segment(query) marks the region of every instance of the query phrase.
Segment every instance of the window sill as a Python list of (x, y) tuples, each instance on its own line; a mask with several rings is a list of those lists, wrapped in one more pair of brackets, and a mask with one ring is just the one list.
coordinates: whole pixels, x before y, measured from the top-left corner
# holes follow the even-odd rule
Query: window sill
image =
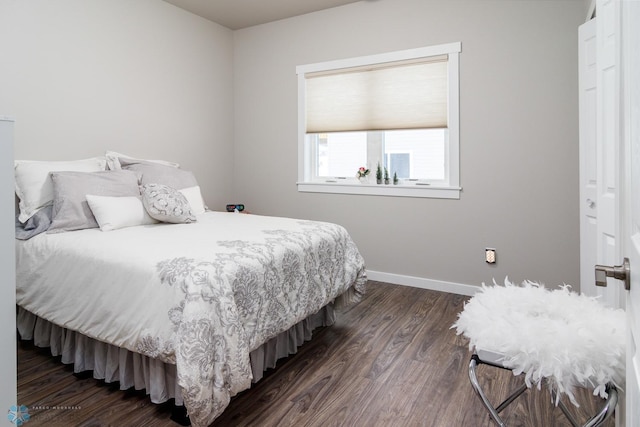
[(371, 184), (351, 183), (297, 182), (298, 192), (326, 193), (343, 194), (372, 195), (402, 197), (430, 198), (451, 199), (460, 199), (461, 187), (441, 187), (410, 184), (400, 185), (385, 185)]

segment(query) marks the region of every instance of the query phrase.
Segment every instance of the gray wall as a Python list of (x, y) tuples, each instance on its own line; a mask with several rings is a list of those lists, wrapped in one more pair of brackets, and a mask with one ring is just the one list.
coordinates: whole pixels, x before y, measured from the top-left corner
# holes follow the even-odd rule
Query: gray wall
[[(584, 21), (586, 5), (581, 1), (378, 0), (362, 2), (234, 32), (235, 162), (233, 196), (256, 213), (331, 221), (344, 225), (356, 240), (370, 270), (476, 286), (493, 279), (536, 280), (552, 285), (565, 282), (579, 288), (577, 27)], [(461, 200), (448, 200), (298, 193), (296, 189), (297, 165), (297, 90), (295, 69), (297, 65), (458, 41), (462, 42), (460, 69)], [(496, 247), (499, 262), (491, 267), (484, 262), (484, 247)]]
[(233, 157), (232, 31), (159, 0), (30, 0), (26, 1), (0, 0), (0, 39), (2, 43), (2, 65), (0, 69), (0, 113), (15, 116), (15, 155), (17, 159), (76, 159), (101, 155), (107, 150), (120, 151), (128, 155), (177, 161), (186, 169), (193, 170), (198, 178), (205, 200), (212, 207), (222, 207), (231, 196)]
[[(514, 280), (532, 279), (554, 284), (565, 282), (578, 286), (578, 191), (577, 26), (584, 21), (587, 1), (473, 0), (386, 0), (366, 1), (234, 32), (157, 0), (58, 0), (0, 1), (0, 40), (11, 41), (3, 44), (3, 64), (0, 68), (0, 113), (15, 116), (16, 159), (66, 159), (96, 156), (109, 149), (137, 156), (175, 160), (196, 173), (209, 207), (220, 210), (228, 200), (243, 202), (255, 213), (332, 221), (345, 225), (360, 247), (370, 270), (471, 285), (508, 275)], [(461, 41), (461, 197), (460, 201), (343, 195), (305, 194), (296, 192), (297, 162), (296, 65), (457, 41)], [(499, 261), (495, 267), (483, 263), (484, 247), (497, 247)]]

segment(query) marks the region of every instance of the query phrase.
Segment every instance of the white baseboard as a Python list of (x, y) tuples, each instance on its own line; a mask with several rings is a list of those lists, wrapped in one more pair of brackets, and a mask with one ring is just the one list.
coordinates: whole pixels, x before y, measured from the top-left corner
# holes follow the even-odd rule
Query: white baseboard
[(410, 276), (375, 271), (367, 270), (368, 279), (378, 281), (394, 284), (408, 286), (425, 289), (445, 292), (469, 296), (473, 296), (481, 287), (471, 285), (449, 282)]

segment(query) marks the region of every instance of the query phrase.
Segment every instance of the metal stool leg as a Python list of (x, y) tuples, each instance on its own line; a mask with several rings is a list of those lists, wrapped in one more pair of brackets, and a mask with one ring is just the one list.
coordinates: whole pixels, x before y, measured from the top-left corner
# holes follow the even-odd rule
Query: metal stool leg
[[(600, 411), (587, 421), (582, 427), (597, 427), (602, 425), (613, 413), (617, 404), (618, 398), (617, 388), (612, 384), (608, 384), (606, 390), (608, 394), (608, 397)], [(558, 405), (568, 420), (569, 420), (573, 427), (580, 427), (580, 425), (570, 413), (565, 404), (559, 400)], [(553, 400), (556, 398), (556, 392), (552, 391)]]
[(510, 404), (518, 397), (527, 390), (527, 385), (524, 383), (516, 390), (495, 409), (498, 413), (500, 412)]
[[(474, 390), (481, 400), (483, 404), (489, 412), (491, 417), (499, 427), (506, 427), (504, 420), (500, 417), (499, 413), (510, 404), (525, 391), (527, 390), (526, 384), (523, 384), (516, 390), (495, 409), (480, 386), (476, 373), (476, 369), (479, 364), (486, 364), (494, 367), (508, 370), (508, 368), (481, 360), (475, 352), (471, 357), (469, 364), (469, 379)], [(618, 401), (618, 395), (617, 388), (612, 384), (608, 384), (606, 389), (608, 397), (599, 413), (595, 415), (585, 423), (582, 427), (600, 427), (613, 413)], [(570, 413), (563, 402), (559, 400), (558, 405), (573, 427), (581, 427)], [(552, 391), (553, 398), (555, 399), (555, 391)]]
[[(568, 410), (568, 409), (565, 404), (561, 401), (560, 402), (559, 400), (558, 405), (565, 416), (569, 421), (571, 423), (572, 427), (581, 427), (578, 423)], [(553, 398), (554, 400), (555, 398), (555, 392), (556, 391), (552, 392)]]
[(618, 399), (618, 392), (616, 387), (612, 384), (608, 384), (606, 388), (607, 394), (608, 392), (608, 397), (600, 412), (592, 417), (583, 427), (597, 427), (603, 424), (614, 412), (617, 405)]
[[(499, 415), (499, 412), (505, 408), (524, 392), (527, 388), (525, 383), (513, 393), (503, 402), (496, 408), (494, 408), (486, 396), (479, 384), (476, 373), (477, 364), (484, 363), (476, 354), (473, 354), (469, 364), (469, 376), (473, 389), (480, 398), (482, 402), (489, 412), (493, 420), (501, 427), (506, 427), (505, 423)], [(489, 364), (492, 366), (499, 367), (495, 365)]]

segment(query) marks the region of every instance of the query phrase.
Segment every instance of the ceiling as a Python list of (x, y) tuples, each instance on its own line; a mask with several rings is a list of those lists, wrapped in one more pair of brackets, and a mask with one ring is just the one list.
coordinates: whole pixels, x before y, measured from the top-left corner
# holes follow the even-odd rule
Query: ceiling
[(169, 3), (231, 29), (235, 30), (287, 18), (355, 2), (360, 0), (163, 0)]

